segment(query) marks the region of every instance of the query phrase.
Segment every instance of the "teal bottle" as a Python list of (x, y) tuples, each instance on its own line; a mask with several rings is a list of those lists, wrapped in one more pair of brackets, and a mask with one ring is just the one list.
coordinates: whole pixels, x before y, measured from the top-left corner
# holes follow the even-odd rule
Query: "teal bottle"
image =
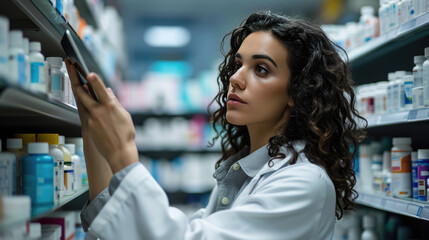
[(47, 211), (51, 210), (54, 206), (54, 160), (49, 154), (49, 147), (48, 143), (28, 143), (28, 155), (24, 157), (22, 162), (23, 168), (23, 194), (31, 197), (31, 214), (33, 218)]

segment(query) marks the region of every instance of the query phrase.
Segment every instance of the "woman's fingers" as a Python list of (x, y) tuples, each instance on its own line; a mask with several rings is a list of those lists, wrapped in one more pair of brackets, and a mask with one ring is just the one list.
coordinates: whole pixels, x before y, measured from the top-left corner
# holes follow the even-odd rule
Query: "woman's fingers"
[(90, 73), (87, 77), (87, 80), (97, 95), (100, 102), (103, 103), (109, 102), (111, 99), (109, 94), (107, 91), (106, 87), (103, 82), (99, 77), (98, 75), (94, 73)]

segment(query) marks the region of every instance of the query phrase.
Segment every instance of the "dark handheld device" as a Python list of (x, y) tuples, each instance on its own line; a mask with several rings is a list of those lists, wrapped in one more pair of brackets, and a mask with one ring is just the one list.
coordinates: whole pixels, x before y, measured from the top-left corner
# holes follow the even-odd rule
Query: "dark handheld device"
[(97, 101), (98, 101), (98, 97), (96, 93), (89, 83), (87, 82), (86, 78), (89, 72), (89, 71), (83, 59), (82, 55), (81, 55), (77, 46), (71, 35), (70, 31), (67, 29), (61, 40), (61, 44), (70, 62), (70, 63), (74, 65), (77, 71), (82, 85), (87, 85), (91, 96)]

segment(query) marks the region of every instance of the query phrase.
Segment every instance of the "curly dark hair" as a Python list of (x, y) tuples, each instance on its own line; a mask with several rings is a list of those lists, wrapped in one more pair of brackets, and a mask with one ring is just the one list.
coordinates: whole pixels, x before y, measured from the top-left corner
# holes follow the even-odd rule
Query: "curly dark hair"
[[(261, 31), (269, 32), (279, 40), (286, 48), (289, 56), (287, 60), (291, 73), (290, 81), (285, 93), (292, 97), (294, 103), (288, 121), (282, 129), (280, 134), (270, 138), (268, 145), (270, 159), (286, 157), (280, 151), (281, 146), (286, 146), (293, 154), (290, 164), (296, 164), (299, 153), (293, 148), (293, 140), (303, 140), (307, 143), (302, 151), (310, 162), (322, 166), (327, 172), (335, 187), (336, 195), (336, 216), (339, 220), (343, 215), (343, 210), (349, 210), (354, 209), (354, 201), (358, 195), (357, 191), (353, 189), (356, 183), (355, 171), (353, 171), (355, 150), (358, 144), (364, 140), (366, 133), (366, 120), (360, 116), (355, 107), (355, 95), (352, 87), (353, 83), (348, 65), (340, 56), (337, 50), (342, 51), (347, 56), (344, 50), (329, 39), (321, 28), (302, 20), (289, 18), (267, 11), (252, 13), (242, 24), (224, 37), (221, 46), (224, 59), (219, 68), (220, 72), (218, 78), (219, 92), (213, 100), (210, 105), (216, 102), (220, 107), (211, 114), (216, 134), (212, 143), (220, 138), (223, 155), (216, 165), (216, 169), (220, 163), (250, 144), (250, 138), (246, 126), (238, 126), (228, 123), (226, 117), (226, 104), (230, 78), (236, 71), (235, 55), (245, 38), (251, 33)], [(230, 35), (230, 49), (226, 55), (223, 49), (225, 40)], [(365, 125), (362, 129), (357, 123), (361, 120)], [(221, 129), (216, 128), (220, 125)]]

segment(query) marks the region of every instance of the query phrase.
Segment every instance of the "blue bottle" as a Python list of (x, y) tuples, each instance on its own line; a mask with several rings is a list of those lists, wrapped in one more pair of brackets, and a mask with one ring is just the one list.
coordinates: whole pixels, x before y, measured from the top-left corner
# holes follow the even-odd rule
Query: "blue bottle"
[(28, 143), (28, 155), (24, 157), (22, 162), (23, 168), (23, 195), (29, 195), (31, 199), (31, 212), (32, 218), (36, 216), (52, 209), (54, 205), (54, 161), (52, 157), (48, 155), (49, 151), (49, 147), (48, 143)]

